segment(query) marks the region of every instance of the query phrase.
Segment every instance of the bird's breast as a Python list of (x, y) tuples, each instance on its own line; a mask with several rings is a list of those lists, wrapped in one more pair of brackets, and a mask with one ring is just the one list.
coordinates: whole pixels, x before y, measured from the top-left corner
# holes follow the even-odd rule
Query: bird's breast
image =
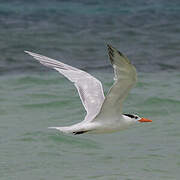
[(125, 129), (129, 127), (129, 124), (124, 121), (123, 120), (118, 118), (112, 117), (113, 118), (96, 119), (96, 121), (94, 123), (94, 130), (98, 133), (110, 133)]

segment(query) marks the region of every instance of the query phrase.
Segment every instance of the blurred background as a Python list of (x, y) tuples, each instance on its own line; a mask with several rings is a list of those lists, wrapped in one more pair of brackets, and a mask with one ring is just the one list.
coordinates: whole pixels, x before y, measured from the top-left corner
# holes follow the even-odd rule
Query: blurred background
[[(134, 1), (128, 0), (50, 0), (0, 0), (0, 123), (0, 179), (37, 179), (41, 180), (50, 179), (96, 179), (100, 180), (119, 179), (137, 180), (142, 179), (166, 179), (175, 180), (179, 178), (180, 158), (180, 130), (179, 112), (180, 105), (180, 1), (176, 0), (171, 1), (167, 0), (138, 0)], [(52, 70), (42, 66), (31, 57), (24, 53), (24, 50), (35, 52), (58, 60), (86, 71), (101, 80), (106, 94), (113, 83), (113, 71), (108, 59), (106, 46), (107, 42), (125, 54), (137, 68), (139, 80), (136, 87), (131, 92), (124, 105), (124, 113), (135, 113), (153, 120), (152, 124), (138, 126), (119, 133), (104, 135), (66, 136), (55, 131), (47, 130), (47, 126), (71, 125), (84, 119), (85, 111), (82, 106), (77, 92), (73, 85), (62, 76)]]

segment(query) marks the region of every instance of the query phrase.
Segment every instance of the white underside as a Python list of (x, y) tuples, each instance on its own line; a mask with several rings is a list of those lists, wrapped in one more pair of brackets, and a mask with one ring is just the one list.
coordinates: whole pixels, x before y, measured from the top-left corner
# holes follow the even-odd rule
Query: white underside
[(110, 133), (125, 129), (129, 127), (134, 122), (128, 121), (121, 116), (121, 118), (118, 118), (114, 119), (114, 118), (109, 121), (103, 120), (97, 120), (90, 122), (82, 122), (75, 124), (71, 126), (61, 127), (48, 127), (51, 129), (56, 129), (64, 133), (71, 134), (77, 134), (81, 132), (88, 133), (100, 134), (101, 133)]

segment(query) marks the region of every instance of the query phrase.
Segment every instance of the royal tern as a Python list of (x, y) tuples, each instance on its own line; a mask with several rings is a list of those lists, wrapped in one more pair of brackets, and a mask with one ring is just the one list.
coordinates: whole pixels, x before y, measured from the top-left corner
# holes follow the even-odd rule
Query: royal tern
[(134, 66), (130, 62), (126, 56), (110, 45), (107, 45), (108, 49), (109, 58), (112, 65), (114, 69), (114, 83), (110, 90), (105, 98), (102, 86), (100, 81), (88, 73), (71, 66), (45, 56), (27, 51), (26, 52), (37, 60), (42, 64), (48, 67), (52, 68), (56, 70), (63, 75), (72, 82), (73, 82), (78, 91), (80, 98), (85, 109), (87, 113), (83, 121), (79, 123), (70, 126), (62, 127), (50, 127), (48, 128), (56, 129), (62, 132), (76, 135), (86, 133), (109, 133), (114, 132), (125, 129), (134, 124), (138, 122), (152, 122), (152, 120), (142, 118), (137, 115), (133, 114), (123, 114), (122, 109), (122, 104), (124, 100), (127, 96), (132, 87), (136, 84), (137, 78), (136, 70)]

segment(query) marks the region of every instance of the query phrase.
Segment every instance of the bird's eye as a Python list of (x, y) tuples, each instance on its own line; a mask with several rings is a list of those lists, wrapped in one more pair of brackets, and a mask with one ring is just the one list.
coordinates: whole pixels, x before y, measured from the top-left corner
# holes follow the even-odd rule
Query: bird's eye
[(138, 119), (138, 117), (136, 116), (133, 118)]

